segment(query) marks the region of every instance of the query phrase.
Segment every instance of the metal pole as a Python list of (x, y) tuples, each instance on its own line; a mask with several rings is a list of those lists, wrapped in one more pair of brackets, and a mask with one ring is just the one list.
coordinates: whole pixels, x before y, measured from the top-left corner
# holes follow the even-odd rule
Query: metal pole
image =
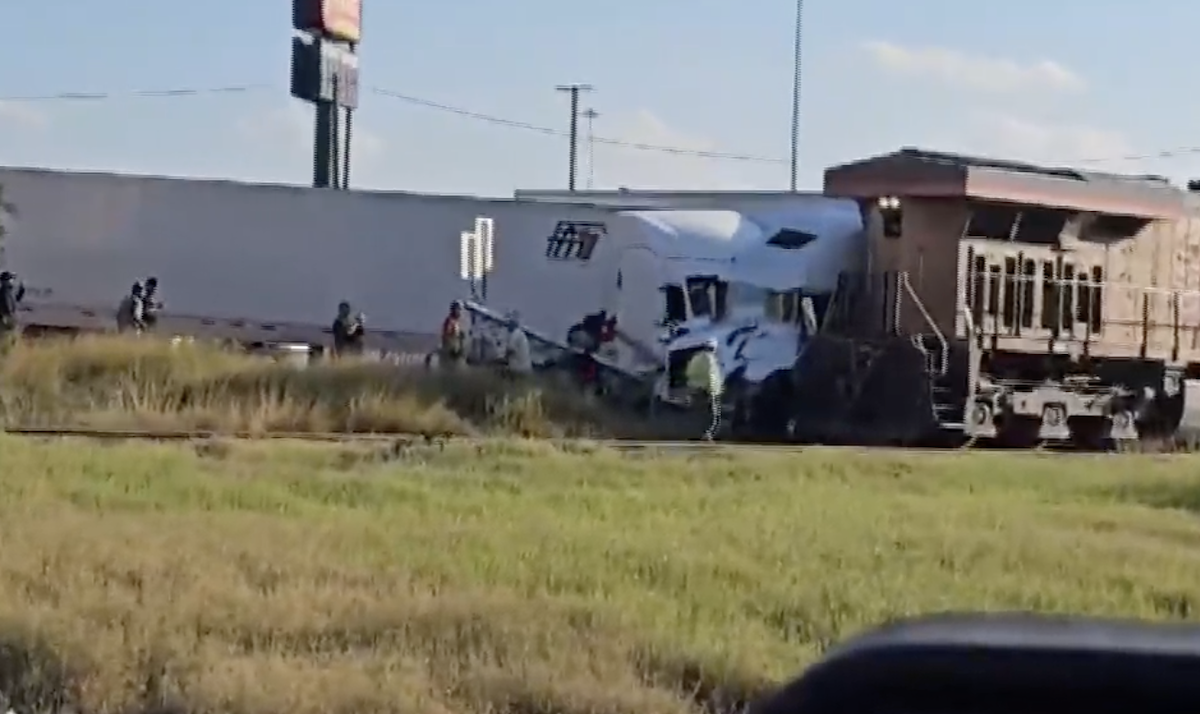
[(593, 90), (592, 86), (584, 84), (572, 84), (555, 87), (557, 91), (569, 93), (570, 99), (569, 149), (568, 164), (568, 190), (572, 192), (576, 191), (577, 175), (579, 99), (582, 92), (589, 92)]
[(588, 167), (588, 172), (587, 187), (590, 191), (594, 186), (595, 174), (595, 142), (594, 121), (601, 115), (593, 108), (589, 108), (583, 112), (583, 116), (587, 119), (587, 129), (588, 153), (587, 157)]
[(345, 114), (345, 128), (344, 139), (343, 160), (342, 183), (341, 188), (347, 191), (350, 187), (351, 154), (352, 152), (352, 126), (354, 110), (346, 107)]
[(341, 110), (335, 99), (339, 96), (337, 75), (335, 73), (332, 84), (332, 90), (335, 100), (329, 104), (331, 119), (330, 152), (329, 158), (331, 181), (332, 188), (341, 190), (342, 186), (341, 175), (341, 163), (340, 159), (342, 135), (341, 130)]
[(798, 192), (798, 175), (800, 120), (802, 77), (802, 39), (803, 17), (803, 0), (796, 0), (795, 22), (794, 29), (794, 73), (791, 130), (790, 183), (790, 192)]
[(334, 186), (331, 168), (335, 127), (336, 108), (331, 102), (317, 101), (315, 107), (314, 152), (313, 150), (314, 169), (313, 186), (317, 188), (330, 188)]
[(577, 168), (578, 134), (579, 102), (579, 93), (577, 88), (573, 88), (571, 92), (570, 108), (571, 114), (569, 143), (570, 141), (569, 170), (569, 191), (573, 192), (576, 190)]

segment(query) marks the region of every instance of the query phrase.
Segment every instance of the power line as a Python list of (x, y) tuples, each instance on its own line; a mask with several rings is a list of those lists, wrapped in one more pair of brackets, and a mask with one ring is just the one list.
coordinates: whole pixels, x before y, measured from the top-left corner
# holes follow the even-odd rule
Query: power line
[(68, 92), (39, 95), (20, 95), (0, 96), (0, 101), (15, 103), (33, 103), (67, 101), (105, 101), (124, 98), (175, 98), (219, 94), (235, 94), (252, 92), (267, 89), (274, 89), (273, 85), (263, 84), (259, 85), (242, 85), (211, 87), (134, 90), (123, 92)]
[[(459, 115), (471, 119), (506, 127), (525, 130), (551, 136), (569, 138), (569, 133), (558, 129), (483, 113), (385, 89), (373, 87), (371, 93), (392, 98), (414, 105)], [(595, 136), (595, 143), (641, 150), (652, 151), (704, 158), (782, 165), (791, 163), (791, 158), (777, 158), (755, 155), (698, 150), (694, 149), (628, 141)], [(1184, 146), (1156, 152), (1119, 156), (1078, 158), (1065, 162), (1048, 162), (1056, 164), (1085, 164), (1146, 161), (1178, 158), (1200, 154), (1200, 146)]]
[[(95, 92), (67, 92), (31, 95), (0, 95), (0, 102), (13, 103), (81, 102), (107, 101), (128, 98), (179, 98), (228, 94), (240, 94), (279, 89), (275, 84), (248, 84), (210, 87), (193, 87)], [(549, 136), (569, 138), (568, 132), (550, 127), (475, 111), (379, 87), (372, 87), (369, 92), (416, 106), (454, 114), (473, 120)], [(790, 159), (747, 154), (712, 151), (616, 139), (597, 136), (593, 139), (596, 144), (700, 158), (781, 165), (790, 164)], [(1078, 158), (1067, 162), (1052, 162), (1058, 164), (1088, 164), (1149, 161), (1182, 158), (1200, 155), (1200, 146), (1181, 146), (1159, 151), (1118, 156)]]
[(1116, 156), (1101, 158), (1092, 158), (1078, 159), (1069, 163), (1090, 164), (1099, 163), (1132, 162), (1152, 161), (1152, 160), (1181, 158), (1200, 154), (1200, 146), (1185, 146), (1161, 151), (1143, 154), (1134, 154), (1122, 156)]
[[(241, 94), (278, 88), (269, 84), (254, 84), (213, 87), (134, 90), (122, 92), (65, 92), (50, 94), (0, 96), (0, 102), (23, 103), (67, 102), (93, 102), (132, 98), (178, 98), (225, 94)], [(569, 138), (569, 132), (549, 127), (474, 111), (386, 89), (373, 87), (371, 93), (401, 101), (413, 105), (453, 114), (490, 124), (556, 137)], [(775, 164), (787, 163), (787, 159), (782, 159), (744, 154), (711, 151), (639, 142), (634, 142), (596, 136), (594, 143), (640, 150), (709, 159)]]
[[(414, 105), (454, 114), (486, 123), (529, 131), (549, 136), (569, 138), (569, 132), (527, 122), (514, 120), (483, 113), (385, 89), (373, 87), (370, 91), (374, 94), (388, 97)], [(733, 153), (710, 151), (639, 142), (635, 142), (595, 136), (595, 143), (632, 149), (709, 159), (774, 164), (788, 164), (788, 159)]]

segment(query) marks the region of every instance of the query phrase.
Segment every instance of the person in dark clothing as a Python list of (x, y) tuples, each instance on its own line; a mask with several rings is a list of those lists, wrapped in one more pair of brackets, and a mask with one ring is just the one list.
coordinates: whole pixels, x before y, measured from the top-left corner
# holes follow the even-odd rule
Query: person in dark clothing
[(131, 288), (129, 293), (123, 298), (117, 310), (116, 319), (118, 332), (140, 334), (146, 329), (145, 319), (144, 286), (140, 283), (135, 283)]
[(363, 350), (365, 333), (363, 315), (353, 315), (350, 303), (344, 301), (339, 304), (337, 316), (332, 327), (335, 356), (354, 354), (361, 354)]
[(573, 360), (576, 375), (585, 389), (598, 392), (601, 390), (600, 369), (595, 357), (603, 345), (615, 338), (616, 317), (610, 318), (605, 310), (596, 313), (588, 314), (568, 332), (568, 345), (577, 350)]
[(158, 319), (158, 315), (164, 305), (158, 298), (159, 293), (158, 290), (159, 285), (157, 277), (148, 277), (144, 284), (144, 289), (142, 297), (143, 321), (146, 329), (151, 330), (157, 326)]
[(440, 365), (449, 368), (455, 368), (465, 363), (466, 357), (467, 332), (462, 311), (462, 304), (457, 300), (451, 303), (449, 312), (442, 324), (440, 350)]
[(15, 276), (10, 271), (2, 271), (0, 275), (0, 338), (6, 342), (11, 338), (19, 334), (18, 312), (20, 303), (24, 295), (24, 287), (16, 284)]

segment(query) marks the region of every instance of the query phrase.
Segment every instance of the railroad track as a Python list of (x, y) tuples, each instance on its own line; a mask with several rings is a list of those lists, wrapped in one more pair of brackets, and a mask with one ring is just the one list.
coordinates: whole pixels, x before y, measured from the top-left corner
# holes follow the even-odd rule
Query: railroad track
[[(236, 441), (298, 441), (328, 443), (348, 443), (391, 445), (484, 444), (500, 442), (502, 438), (490, 437), (469, 437), (449, 435), (393, 434), (360, 434), (337, 432), (238, 432), (191, 430), (119, 430), (76, 427), (11, 427), (3, 431), (10, 435), (49, 439), (71, 438), (104, 441), (196, 442), (219, 440)], [(538, 442), (567, 447), (584, 447), (591, 446), (627, 451), (717, 451), (740, 450), (798, 452), (803, 449), (822, 448), (788, 444), (755, 444), (695, 441), (656, 441), (572, 439), (545, 439)]]
[[(156, 430), (100, 429), (81, 427), (11, 427), (3, 430), (9, 435), (47, 439), (80, 439), (104, 441), (194, 442), (222, 441), (298, 441), (322, 443), (373, 444), (396, 446), (432, 446), (453, 443), (483, 445), (500, 442), (500, 438), (410, 434), (359, 434), (339, 432), (236, 432), (193, 430)], [(547, 439), (540, 442), (568, 448), (598, 447), (625, 452), (658, 452), (724, 454), (734, 452), (791, 453), (831, 451), (890, 452), (901, 454), (937, 454), (949, 457), (966, 453), (971, 450), (888, 447), (804, 445), (792, 444), (763, 444), (735, 442), (562, 439)], [(1059, 456), (1096, 457), (1113, 455), (1104, 453), (1045, 451)]]

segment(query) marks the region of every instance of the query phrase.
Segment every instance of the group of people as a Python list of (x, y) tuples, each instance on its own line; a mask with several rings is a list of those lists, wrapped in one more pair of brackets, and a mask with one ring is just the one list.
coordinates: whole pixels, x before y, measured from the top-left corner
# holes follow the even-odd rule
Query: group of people
[[(587, 316), (568, 331), (567, 345), (572, 348), (569, 366), (583, 388), (590, 392), (599, 393), (604, 389), (597, 354), (617, 337), (617, 319), (601, 311)], [(722, 425), (724, 378), (717, 352), (718, 342), (710, 339), (686, 364), (686, 380), (689, 388), (706, 399), (711, 419), (704, 436), (708, 440), (715, 440)], [(442, 324), (438, 355), (440, 365), (452, 369), (465, 363), (468, 355), (468, 331), (462, 304), (454, 300)], [(505, 373), (512, 375), (528, 374), (533, 370), (529, 340), (515, 313), (506, 315), (506, 331), (497, 360)]]
[[(515, 313), (509, 313), (505, 319), (505, 330), (497, 359), (498, 365), (504, 374), (516, 378), (531, 374), (533, 370), (532, 350), (526, 333), (520, 326), (520, 317)], [(458, 301), (453, 301), (441, 326), (439, 352), (439, 365), (452, 369), (465, 364), (468, 356), (468, 331), (462, 303)]]
[(157, 326), (159, 315), (164, 305), (159, 298), (159, 283), (157, 277), (150, 277), (143, 281), (135, 282), (128, 293), (119, 304), (116, 315), (118, 332), (137, 334), (152, 330)]

